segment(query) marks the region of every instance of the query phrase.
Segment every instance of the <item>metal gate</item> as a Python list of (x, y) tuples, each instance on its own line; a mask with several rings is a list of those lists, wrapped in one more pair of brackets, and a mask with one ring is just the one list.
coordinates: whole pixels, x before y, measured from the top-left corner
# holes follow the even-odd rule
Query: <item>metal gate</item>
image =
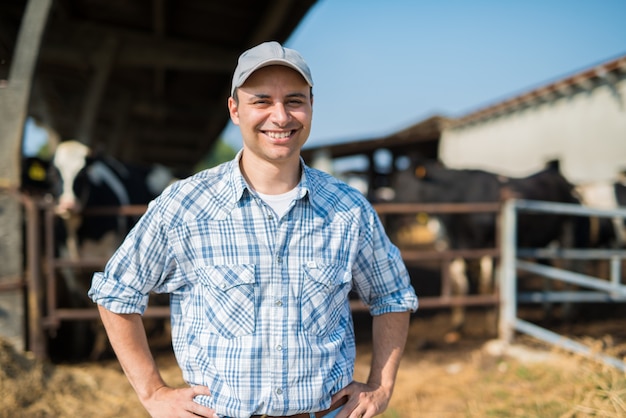
[[(99, 320), (99, 315), (95, 306), (88, 308), (75, 308), (59, 307), (57, 297), (56, 284), (59, 279), (59, 271), (65, 268), (92, 271), (102, 270), (107, 260), (106, 258), (97, 258), (74, 260), (65, 259), (55, 255), (55, 235), (54, 226), (55, 218), (54, 207), (50, 199), (34, 198), (22, 194), (21, 199), (24, 209), (26, 230), (26, 286), (28, 305), (28, 349), (41, 359), (48, 356), (46, 340), (46, 333), (53, 332), (58, 329), (62, 321), (74, 321)], [(92, 208), (84, 212), (82, 216), (139, 216), (145, 212), (147, 205), (130, 205), (128, 206)], [(144, 318), (169, 318), (169, 306), (149, 306), (144, 314)]]
[[(626, 250), (578, 249), (517, 249), (516, 229), (518, 212), (544, 213), (579, 216), (589, 216), (626, 219), (626, 209), (608, 210), (594, 209), (574, 204), (557, 203), (514, 199), (506, 202), (503, 208), (501, 235), (501, 246), (500, 281), (501, 285), (499, 334), (500, 338), (508, 342), (512, 341), (515, 330), (530, 335), (538, 339), (626, 371), (626, 364), (623, 360), (600, 353), (580, 343), (517, 317), (518, 302), (532, 303), (565, 302), (590, 303), (590, 302), (619, 303), (626, 302), (626, 285), (622, 284), (621, 264), (626, 258)], [(610, 281), (600, 278), (524, 260), (520, 257), (537, 257), (545, 259), (608, 260), (610, 264)], [(560, 281), (591, 290), (521, 293), (517, 292), (517, 271), (525, 271), (539, 275), (548, 280)]]

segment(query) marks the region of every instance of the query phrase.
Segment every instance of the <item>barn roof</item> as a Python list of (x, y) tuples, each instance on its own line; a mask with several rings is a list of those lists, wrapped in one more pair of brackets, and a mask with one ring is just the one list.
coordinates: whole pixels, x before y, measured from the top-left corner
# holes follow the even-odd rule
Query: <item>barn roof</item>
[(380, 148), (388, 149), (397, 155), (407, 155), (411, 153), (417, 153), (426, 158), (438, 158), (438, 148), (440, 136), (444, 129), (453, 129), (473, 124), (523, 108), (538, 102), (551, 100), (556, 97), (569, 95), (578, 91), (585, 91), (600, 83), (614, 83), (626, 74), (626, 55), (593, 66), (589, 68), (553, 82), (477, 110), (456, 118), (451, 118), (440, 116), (434, 116), (423, 120), (398, 132), (382, 137), (367, 139), (361, 139), (344, 143), (339, 143), (308, 148), (303, 151), (304, 159), (310, 159), (318, 152), (323, 150), (332, 158), (337, 158), (360, 154), (370, 154)]
[[(34, 79), (28, 114), (52, 126), (60, 135), (61, 139), (77, 139), (103, 151), (126, 160), (144, 163), (159, 163), (181, 170), (189, 170), (209, 151), (228, 122), (226, 103), (229, 92), (230, 80), (238, 55), (249, 47), (266, 40), (285, 41), (314, 4), (316, 0), (277, 0), (269, 1), (247, 0), (54, 0), (43, 38)], [(0, 62), (0, 79), (6, 79), (15, 41), (26, 4), (26, 0), (3, 0), (0, 4)]]
[(586, 91), (601, 83), (614, 84), (626, 71), (626, 55), (598, 64), (579, 72), (514, 96), (471, 112), (451, 121), (449, 128), (458, 128), (476, 123), (522, 109), (534, 104), (552, 100), (559, 97), (568, 96), (578, 91)]
[(407, 155), (417, 150), (423, 157), (432, 158), (436, 158), (437, 154), (437, 148), (441, 133), (445, 126), (449, 123), (449, 119), (443, 116), (435, 115), (421, 121), (402, 130), (386, 136), (330, 145), (324, 145), (306, 148), (302, 150), (302, 155), (307, 162), (312, 159), (316, 153), (322, 150), (326, 152), (331, 158), (338, 158), (361, 154), (370, 155), (379, 149), (386, 149), (397, 155)]

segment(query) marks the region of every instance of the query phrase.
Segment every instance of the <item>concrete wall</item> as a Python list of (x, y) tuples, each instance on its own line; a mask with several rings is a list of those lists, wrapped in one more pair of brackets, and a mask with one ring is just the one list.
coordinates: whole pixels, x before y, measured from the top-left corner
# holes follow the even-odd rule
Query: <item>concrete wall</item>
[(539, 170), (547, 160), (559, 158), (564, 175), (574, 184), (614, 179), (619, 171), (626, 169), (626, 77), (623, 73), (609, 81), (605, 80), (583, 90), (579, 90), (560, 97), (554, 96), (486, 120), (443, 130), (440, 144), (440, 159), (451, 168), (479, 168), (510, 176), (524, 176)]

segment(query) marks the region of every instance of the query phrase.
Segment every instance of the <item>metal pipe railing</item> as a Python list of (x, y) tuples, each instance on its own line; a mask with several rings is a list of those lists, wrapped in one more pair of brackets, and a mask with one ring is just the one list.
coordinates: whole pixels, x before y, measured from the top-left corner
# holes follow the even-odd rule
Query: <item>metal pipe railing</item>
[[(541, 303), (556, 301), (567, 302), (626, 302), (626, 285), (621, 284), (621, 260), (625, 259), (625, 252), (621, 250), (593, 250), (569, 249), (553, 250), (517, 249), (516, 231), (517, 215), (519, 211), (562, 214), (580, 216), (618, 217), (626, 218), (626, 209), (606, 210), (592, 209), (581, 205), (511, 199), (505, 203), (502, 216), (501, 241), (502, 245), (500, 269), (501, 291), (499, 330), (500, 338), (508, 342), (512, 342), (515, 331), (522, 332), (551, 344), (609, 365), (626, 372), (626, 363), (620, 359), (599, 353), (582, 344), (517, 317), (517, 301)], [(611, 273), (609, 281), (586, 275), (518, 259), (521, 255), (548, 258), (606, 259), (611, 261)], [(522, 293), (517, 296), (517, 270), (522, 270), (540, 275), (548, 280), (556, 280), (600, 291), (596, 292), (583, 291)]]

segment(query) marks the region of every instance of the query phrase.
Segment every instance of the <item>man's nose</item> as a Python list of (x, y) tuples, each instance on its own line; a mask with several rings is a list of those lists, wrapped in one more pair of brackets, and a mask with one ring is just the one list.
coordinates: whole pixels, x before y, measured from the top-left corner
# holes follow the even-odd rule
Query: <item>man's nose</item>
[(283, 126), (288, 123), (291, 117), (284, 104), (282, 103), (276, 103), (273, 110), (272, 115), (273, 122), (278, 126)]

